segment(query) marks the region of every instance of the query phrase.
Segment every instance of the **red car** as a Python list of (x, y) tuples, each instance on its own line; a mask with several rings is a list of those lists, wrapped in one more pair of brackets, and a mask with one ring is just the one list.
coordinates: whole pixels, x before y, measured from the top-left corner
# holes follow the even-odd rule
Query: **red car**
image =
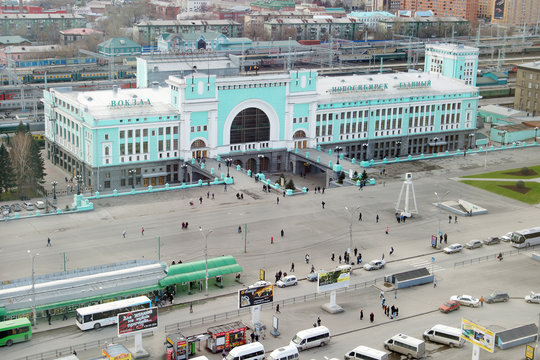
[(458, 310), (460, 306), (460, 303), (456, 301), (452, 300), (448, 300), (439, 307), (439, 310), (444, 313), (448, 313), (452, 311)]

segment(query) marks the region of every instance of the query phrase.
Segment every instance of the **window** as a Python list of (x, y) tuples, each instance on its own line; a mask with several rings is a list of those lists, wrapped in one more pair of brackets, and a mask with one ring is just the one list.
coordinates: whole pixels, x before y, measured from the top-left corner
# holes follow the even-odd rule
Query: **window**
[(158, 128), (158, 135), (163, 135), (163, 128)]
[(143, 136), (146, 137), (148, 136), (148, 129), (143, 129)]
[(109, 135), (107, 134), (105, 134), (104, 138), (105, 140), (109, 140)]
[(136, 131), (136, 137), (140, 137), (140, 131), (138, 128)]
[(122, 140), (125, 136), (125, 131), (120, 131), (120, 137)]
[(250, 142), (268, 141), (270, 138), (270, 124), (267, 115), (259, 109), (255, 108), (248, 108), (241, 111), (235, 118), (231, 126), (230, 135), (230, 143), (232, 144)]

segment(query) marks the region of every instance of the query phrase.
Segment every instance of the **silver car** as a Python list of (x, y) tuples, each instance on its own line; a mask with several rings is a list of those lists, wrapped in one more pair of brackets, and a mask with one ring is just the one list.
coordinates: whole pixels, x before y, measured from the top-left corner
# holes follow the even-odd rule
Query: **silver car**
[(482, 241), (478, 240), (472, 240), (465, 244), (465, 248), (470, 249), (479, 248), (483, 246), (483, 245)]
[(463, 249), (463, 245), (462, 245), (458, 243), (456, 243), (449, 245), (450, 246), (444, 248), (443, 251), (448, 254), (459, 252)]

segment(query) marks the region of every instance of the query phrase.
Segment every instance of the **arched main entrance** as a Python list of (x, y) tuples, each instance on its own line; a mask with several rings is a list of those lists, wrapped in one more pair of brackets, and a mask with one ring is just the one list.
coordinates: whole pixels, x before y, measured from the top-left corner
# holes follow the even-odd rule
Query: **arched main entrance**
[(246, 168), (247, 170), (256, 171), (257, 163), (256, 165), (256, 160), (253, 158), (251, 158), (247, 160), (246, 164)]
[(247, 143), (269, 141), (270, 139), (270, 122), (266, 113), (257, 108), (251, 107), (243, 110), (235, 116), (231, 126), (230, 135), (230, 144)]
[(207, 156), (206, 143), (202, 140), (199, 139), (194, 141), (191, 145), (192, 153), (192, 157), (197, 159), (200, 158), (206, 158)]
[(304, 131), (303, 130), (299, 130), (294, 133), (293, 138), (295, 146), (295, 148), (304, 149), (302, 148), (307, 148), (307, 137)]

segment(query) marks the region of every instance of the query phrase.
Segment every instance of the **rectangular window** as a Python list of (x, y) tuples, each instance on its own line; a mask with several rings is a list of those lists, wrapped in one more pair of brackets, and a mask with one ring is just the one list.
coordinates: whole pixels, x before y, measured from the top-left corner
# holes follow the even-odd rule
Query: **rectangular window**
[(207, 125), (204, 125), (203, 127), (203, 131), (207, 131)]
[(144, 153), (148, 153), (148, 143), (149, 142), (145, 141), (143, 143), (143, 151)]
[(122, 140), (125, 136), (125, 131), (120, 131), (120, 137)]
[(178, 127), (176, 126), (174, 127), (173, 128), (173, 134), (178, 134)]
[(158, 145), (158, 151), (163, 151), (163, 140), (159, 140)]
[(163, 135), (163, 128), (159, 127), (161, 128), (158, 128), (158, 135)]
[(133, 136), (133, 130), (128, 130), (128, 138), (132, 138)]
[(178, 139), (174, 139), (173, 142), (173, 150), (178, 150)]
[(136, 152), (138, 155), (141, 151), (141, 147), (139, 142), (136, 142), (135, 147)]
[(166, 150), (171, 150), (171, 142), (168, 138), (166, 141)]
[(134, 136), (139, 137), (140, 137), (140, 129), (137, 129), (135, 133), (136, 135)]
[(143, 136), (146, 137), (148, 136), (148, 129), (143, 129)]
[(191, 131), (192, 133), (195, 132), (195, 127), (193, 126), (191, 126)]
[(132, 143), (128, 143), (128, 154), (133, 154), (133, 145)]
[(171, 127), (167, 127), (166, 130), (166, 134), (169, 135), (171, 134)]

